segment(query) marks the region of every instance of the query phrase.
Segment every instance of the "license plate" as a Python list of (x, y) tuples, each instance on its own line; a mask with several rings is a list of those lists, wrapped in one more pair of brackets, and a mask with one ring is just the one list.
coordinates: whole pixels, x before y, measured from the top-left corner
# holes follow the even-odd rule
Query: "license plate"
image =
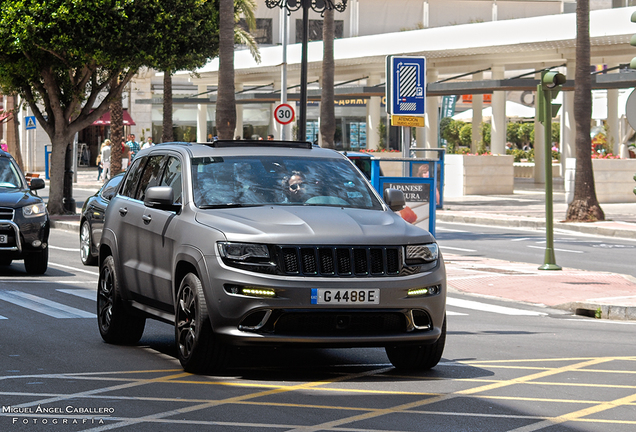
[(6, 235), (0, 235), (0, 244), (4, 244), (8, 243), (8, 236)]
[(311, 304), (343, 304), (347, 305), (358, 304), (379, 304), (379, 289), (311, 289)]

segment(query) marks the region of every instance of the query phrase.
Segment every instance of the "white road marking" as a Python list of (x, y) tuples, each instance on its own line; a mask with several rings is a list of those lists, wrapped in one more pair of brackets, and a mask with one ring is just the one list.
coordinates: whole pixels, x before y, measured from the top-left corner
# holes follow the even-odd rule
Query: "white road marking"
[(89, 289), (57, 289), (57, 291), (72, 295), (90, 300), (96, 300), (96, 289), (93, 290)]
[(56, 318), (96, 318), (95, 314), (91, 313), (52, 301), (19, 291), (0, 291), (0, 299), (5, 301), (28, 309), (37, 312)]
[(73, 252), (79, 252), (79, 247), (77, 248), (66, 248), (55, 246), (49, 245), (49, 249), (59, 250)]
[(476, 250), (460, 248), (444, 246), (441, 246), (442, 249), (454, 250), (466, 252), (477, 252)]
[[(577, 253), (581, 254), (585, 252), (581, 251), (579, 251), (563, 249), (554, 248), (553, 250), (556, 251), (573, 253)], [(532, 248), (541, 249), (545, 249), (545, 247), (527, 245), (527, 247)]]
[(546, 313), (533, 311), (513, 308), (494, 305), (473, 301), (447, 297), (447, 305), (463, 308), (482, 311), (490, 312), (507, 315), (524, 316), (544, 316), (549, 315)]
[(51, 263), (50, 261), (49, 265), (66, 269), (75, 270), (73, 271), (81, 272), (97, 276), (99, 276), (99, 272), (90, 271), (75, 267), (67, 266), (62, 264), (56, 263)]

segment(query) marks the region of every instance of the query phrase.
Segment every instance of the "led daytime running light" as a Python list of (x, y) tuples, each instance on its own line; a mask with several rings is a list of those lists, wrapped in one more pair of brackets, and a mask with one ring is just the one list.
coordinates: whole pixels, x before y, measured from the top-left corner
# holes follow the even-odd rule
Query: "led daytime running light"
[(247, 288), (242, 288), (241, 290), (241, 294), (249, 296), (266, 297), (275, 297), (277, 292), (273, 291), (275, 290), (269, 289)]

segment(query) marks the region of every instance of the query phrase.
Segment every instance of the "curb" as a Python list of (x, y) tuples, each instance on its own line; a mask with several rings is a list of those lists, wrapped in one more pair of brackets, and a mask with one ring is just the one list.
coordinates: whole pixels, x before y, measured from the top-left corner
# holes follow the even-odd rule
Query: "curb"
[[(545, 220), (541, 220), (525, 218), (512, 219), (507, 215), (501, 215), (497, 218), (482, 216), (474, 216), (460, 215), (456, 213), (436, 213), (436, 221), (482, 225), (505, 227), (528, 228), (536, 229), (545, 228), (546, 224)], [(567, 223), (554, 221), (553, 227), (559, 229), (573, 231), (588, 234), (631, 239), (636, 239), (636, 230), (623, 229), (602, 227), (590, 224), (574, 223)]]
[(553, 308), (565, 310), (572, 312), (574, 315), (585, 316), (594, 318), (615, 320), (630, 321), (636, 321), (636, 307), (632, 306), (621, 306), (604, 304), (580, 302), (572, 302), (554, 306)]
[(50, 219), (50, 227), (53, 229), (60, 229), (74, 232), (79, 233), (80, 229), (79, 220), (75, 221), (71, 220), (62, 220)]

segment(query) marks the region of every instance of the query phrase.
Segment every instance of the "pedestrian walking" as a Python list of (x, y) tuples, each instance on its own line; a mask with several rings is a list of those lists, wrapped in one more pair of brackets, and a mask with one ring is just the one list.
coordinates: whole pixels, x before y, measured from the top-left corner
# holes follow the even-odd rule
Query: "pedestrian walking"
[(102, 180), (107, 181), (110, 177), (110, 169), (111, 147), (111, 143), (110, 139), (106, 139), (102, 145), (100, 154), (103, 167)]
[(134, 158), (141, 148), (140, 144), (139, 143), (135, 141), (135, 135), (130, 133), (128, 142), (126, 142), (126, 144), (130, 149), (130, 161), (134, 160)]

